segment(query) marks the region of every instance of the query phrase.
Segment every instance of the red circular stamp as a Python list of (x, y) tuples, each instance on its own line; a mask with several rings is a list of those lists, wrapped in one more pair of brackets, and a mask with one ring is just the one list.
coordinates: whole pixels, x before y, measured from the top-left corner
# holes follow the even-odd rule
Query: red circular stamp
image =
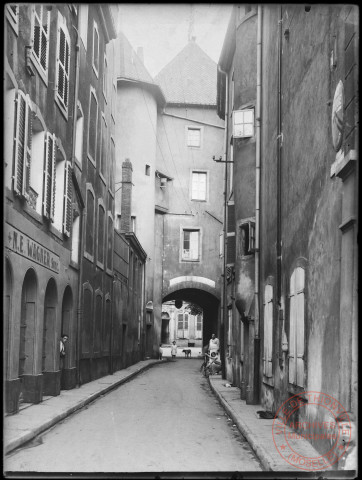
[[(346, 454), (352, 438), (352, 425), (349, 415), (340, 403), (330, 395), (313, 391), (311, 392), (303, 392), (303, 395), (294, 395), (282, 404), (276, 413), (272, 427), (273, 441), (277, 450), (284, 460), (295, 468), (307, 471), (317, 471), (330, 469), (334, 465)], [(320, 411), (318, 417), (323, 419), (322, 421), (308, 420), (316, 417), (316, 410)]]

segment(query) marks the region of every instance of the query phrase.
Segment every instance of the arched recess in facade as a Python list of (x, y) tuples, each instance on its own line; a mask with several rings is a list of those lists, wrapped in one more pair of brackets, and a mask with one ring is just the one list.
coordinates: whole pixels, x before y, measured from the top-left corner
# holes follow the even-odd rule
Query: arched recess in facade
[(11, 337), (10, 333), (12, 312), (12, 300), (13, 280), (13, 276), (11, 266), (8, 258), (6, 258), (5, 271), (5, 278), (4, 301), (4, 345), (5, 349), (4, 354), (4, 369), (5, 379), (8, 380), (10, 379), (10, 347)]
[(41, 400), (41, 394), (33, 385), (35, 373), (35, 346), (37, 319), (37, 297), (38, 283), (36, 273), (31, 267), (25, 274), (22, 288), (20, 326), (20, 330), (18, 375), (20, 380), (20, 399), (27, 403), (39, 403)]
[(57, 342), (57, 331), (56, 327), (57, 321), (57, 310), (58, 300), (57, 287), (54, 278), (50, 278), (47, 285), (44, 300), (43, 338), (42, 343), (42, 363), (43, 385), (43, 395), (57, 395), (59, 391), (57, 379), (58, 375), (56, 374), (58, 357), (56, 348)]
[(211, 337), (212, 332), (218, 335), (217, 329), (220, 305), (220, 295), (213, 286), (199, 281), (189, 280), (184, 279), (170, 286), (166, 294), (163, 298), (162, 302), (179, 299), (184, 301), (194, 303), (200, 306), (203, 310), (203, 341), (205, 345)]

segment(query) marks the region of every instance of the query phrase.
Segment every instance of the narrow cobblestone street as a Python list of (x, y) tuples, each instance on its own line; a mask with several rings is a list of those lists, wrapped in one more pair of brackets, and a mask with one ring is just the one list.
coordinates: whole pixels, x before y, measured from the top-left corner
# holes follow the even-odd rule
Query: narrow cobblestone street
[(210, 389), (207, 381), (199, 372), (200, 360), (177, 359), (176, 361), (169, 361), (143, 373), (56, 426), (24, 448), (14, 452), (5, 459), (6, 471), (47, 472), (129, 472), (248, 471), (263, 470), (246, 441), (225, 413)]

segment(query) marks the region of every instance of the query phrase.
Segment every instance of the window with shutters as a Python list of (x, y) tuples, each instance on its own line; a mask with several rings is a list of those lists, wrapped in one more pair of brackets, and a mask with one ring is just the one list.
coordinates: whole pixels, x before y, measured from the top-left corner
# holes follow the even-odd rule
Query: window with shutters
[(255, 250), (255, 221), (248, 221), (241, 223), (240, 228), (240, 253), (242, 256), (254, 254)]
[[(70, 236), (70, 231), (71, 225), (69, 215), (71, 219), (71, 210), (69, 206), (71, 203), (72, 191), (71, 168), (71, 164), (66, 161), (65, 153), (59, 140), (56, 140), (55, 145), (55, 168), (54, 172), (55, 176), (52, 183), (55, 187), (52, 197), (54, 203), (52, 207), (53, 211), (53, 225), (58, 231)], [(69, 212), (67, 220), (67, 212)]]
[(100, 268), (104, 268), (104, 261), (105, 239), (105, 211), (102, 199), (98, 199), (98, 225), (97, 248), (97, 264)]
[(72, 197), (72, 190), (73, 186), (72, 181), (72, 166), (70, 161), (67, 161), (65, 165), (64, 193), (64, 197), (63, 220), (63, 232), (66, 236), (70, 237), (71, 233), (72, 221), (73, 210)]
[(100, 171), (101, 177), (104, 183), (106, 184), (107, 173), (106, 173), (108, 161), (108, 141), (107, 128), (107, 124), (104, 113), (102, 113), (101, 126), (101, 144), (100, 167)]
[(72, 220), (71, 243), (71, 260), (75, 265), (79, 265), (80, 245), (80, 215), (81, 211), (78, 203), (72, 203)]
[(177, 332), (177, 336), (179, 339), (188, 338), (189, 336), (189, 316), (187, 313), (183, 312), (184, 313), (178, 313), (177, 318), (177, 325), (178, 323)]
[(7, 72), (5, 73), (4, 104), (3, 115), (4, 135), (4, 151), (3, 149), (4, 157), (4, 186), (10, 190), (13, 188), (13, 174), (14, 152), (16, 137), (16, 127), (15, 123), (17, 98), (17, 86), (15, 78)]
[(202, 330), (202, 317), (201, 315), (197, 315), (196, 320), (196, 328), (197, 332), (201, 332)]
[(98, 103), (95, 91), (91, 86), (90, 97), (89, 111), (88, 126), (88, 158), (90, 159), (94, 166), (96, 166), (96, 160), (97, 138), (98, 111)]
[(57, 49), (56, 66), (56, 94), (55, 96), (56, 102), (63, 114), (67, 117), (68, 113), (69, 91), (70, 53), (70, 39), (66, 24), (65, 19), (58, 11)]
[(31, 59), (33, 62), (35, 67), (43, 80), (47, 83), (48, 69), (49, 41), (50, 15), (50, 10), (47, 5), (41, 4), (35, 4), (32, 9), (32, 42)]
[(200, 261), (200, 229), (182, 229), (182, 240), (181, 242), (182, 246), (182, 250), (181, 261)]
[(86, 233), (85, 250), (85, 254), (84, 252), (85, 257), (92, 261), (93, 261), (94, 250), (94, 230), (95, 208), (95, 197), (92, 185), (87, 183), (86, 206)]
[(84, 129), (84, 116), (82, 107), (79, 101), (78, 100), (77, 107), (77, 113), (76, 128), (75, 151), (75, 157), (81, 166), (82, 165), (83, 155), (83, 151)]
[(15, 33), (18, 35), (19, 31), (18, 32), (19, 26), (19, 5), (15, 4), (7, 4), (5, 8), (6, 8), (6, 17), (8, 21), (12, 27)]
[(29, 201), (29, 188), (30, 180), (31, 158), (32, 128), (32, 119), (31, 102), (29, 96), (19, 90), (16, 97), (15, 108), (15, 129), (13, 161), (13, 189), (16, 195)]
[(87, 46), (88, 26), (88, 13), (89, 5), (85, 4), (79, 4), (79, 35), (85, 49), (86, 50), (87, 50)]
[(45, 146), (46, 136), (46, 126), (39, 110), (32, 113), (33, 117), (32, 126), (31, 161), (29, 195), (29, 206), (32, 207), (41, 217), (43, 208), (43, 187), (44, 175), (38, 173), (42, 172), (44, 167), (44, 159), (46, 150)]
[(55, 151), (56, 147), (55, 142), (55, 135), (48, 132), (46, 134), (45, 146), (43, 185), (43, 216), (54, 222), (55, 191)]
[(92, 59), (92, 63), (93, 69), (97, 77), (98, 77), (99, 67), (99, 34), (98, 27), (96, 22), (94, 22), (93, 27), (93, 46)]
[(191, 176), (192, 174), (191, 183), (191, 200), (203, 201), (207, 201), (207, 172), (201, 171), (192, 171)]
[(263, 362), (263, 373), (267, 378), (272, 377), (272, 368), (273, 364), (272, 360), (273, 356), (273, 286), (269, 284), (265, 286), (264, 299), (264, 339)]
[(289, 362), (289, 383), (295, 386), (304, 388), (305, 384), (305, 375), (304, 354), (305, 332), (305, 270), (298, 266), (292, 273), (290, 281), (289, 308), (289, 352), (288, 356)]

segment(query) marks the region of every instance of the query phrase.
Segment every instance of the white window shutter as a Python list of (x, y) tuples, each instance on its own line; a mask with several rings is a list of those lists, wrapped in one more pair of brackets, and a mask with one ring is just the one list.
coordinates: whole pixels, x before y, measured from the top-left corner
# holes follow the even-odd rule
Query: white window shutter
[(296, 367), (296, 359), (295, 336), (295, 320), (296, 322), (295, 313), (295, 296), (293, 292), (290, 297), (290, 324), (289, 347), (289, 383), (294, 384), (296, 377), (295, 373)]
[(25, 187), (25, 170), (27, 151), (27, 143), (28, 117), (29, 111), (25, 95), (19, 90), (16, 101), (16, 125), (14, 151), (14, 185), (13, 187), (16, 194), (23, 195)]
[(24, 170), (23, 194), (23, 195), (27, 200), (29, 199), (30, 177), (31, 170), (32, 150), (32, 122), (33, 116), (30, 107), (29, 103), (27, 103), (27, 139), (26, 152)]
[(272, 377), (272, 371), (273, 349), (273, 303), (271, 299), (267, 305), (268, 311), (269, 335), (268, 340), (267, 371), (267, 377)]
[[(296, 361), (297, 362), (296, 369), (296, 381), (297, 385), (303, 387), (304, 385), (304, 337), (305, 339), (304, 324), (305, 320), (304, 319), (305, 314), (304, 309), (304, 291), (299, 291), (296, 296)], [(304, 289), (304, 276), (299, 282), (298, 287)]]
[(196, 260), (194, 259), (198, 259), (199, 255), (198, 248), (199, 250), (199, 232), (190, 232), (190, 247), (191, 259)]
[(63, 233), (69, 237), (70, 237), (72, 217), (72, 175), (71, 177), (72, 168), (71, 164), (68, 160), (65, 167), (65, 174), (64, 197), (63, 221)]
[(44, 172), (44, 178), (43, 201), (43, 214), (46, 218), (53, 219), (54, 215), (53, 214), (54, 203), (53, 198), (53, 193), (55, 196), (55, 184), (53, 188), (53, 184), (55, 183), (55, 145), (54, 136), (47, 131), (45, 145)]

